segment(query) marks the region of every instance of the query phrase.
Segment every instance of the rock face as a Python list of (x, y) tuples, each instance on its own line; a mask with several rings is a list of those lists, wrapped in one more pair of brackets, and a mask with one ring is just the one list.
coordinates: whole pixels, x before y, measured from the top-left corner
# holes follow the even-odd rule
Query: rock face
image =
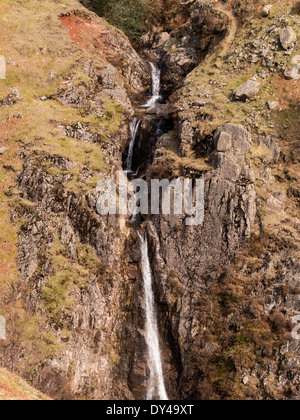
[(163, 60), (163, 66), (166, 70), (166, 74), (168, 74), (168, 77), (173, 77), (170, 81), (174, 86), (179, 84), (186, 74), (187, 74), (196, 66), (197, 62), (194, 49), (192, 48), (177, 48), (173, 50), (166, 54)]
[(247, 100), (251, 99), (260, 92), (260, 87), (261, 87), (260, 83), (252, 80), (249, 80), (240, 86), (234, 91), (234, 95), (235, 99), (240, 100)]
[(281, 30), (279, 36), (280, 34), (280, 40), (282, 47), (286, 50), (290, 49), (290, 48), (294, 47), (294, 45), (297, 41), (297, 36), (293, 28), (292, 27), (288, 27)]
[[(132, 363), (132, 349), (137, 341), (143, 354), (144, 341), (138, 340), (138, 330), (143, 328), (143, 310), (137, 304), (141, 291), (141, 283), (137, 282), (137, 261), (126, 250), (128, 234), (124, 221), (118, 217), (101, 218), (96, 211), (97, 194), (95, 190), (97, 181), (104, 177), (114, 176), (121, 167), (122, 152), (129, 140), (129, 121), (134, 112), (129, 95), (143, 92), (149, 88), (151, 77), (147, 62), (140, 58), (124, 34), (94, 15), (72, 11), (58, 19), (59, 13), (54, 5), (54, 20), (57, 24), (56, 31), (63, 40), (54, 55), (78, 57), (68, 69), (70, 77), (60, 74), (58, 68), (50, 74), (41, 70), (40, 83), (48, 84), (54, 81), (52, 93), (38, 101), (37, 107), (59, 108), (71, 117), (51, 118), (47, 111), (41, 111), (37, 125), (43, 127), (40, 131), (42, 142), (51, 137), (47, 129), (52, 126), (55, 154), (44, 144), (35, 154), (29, 149), (22, 157), (22, 168), (17, 179), (18, 191), (17, 204), (11, 208), (12, 224), (21, 222), (17, 242), (16, 264), (18, 268), (16, 280), (20, 306), (26, 308), (19, 312), (2, 305), (4, 299), (10, 300), (13, 292), (10, 288), (1, 294), (1, 310), (5, 311), (7, 324), (11, 326), (14, 315), (38, 332), (29, 342), (21, 330), (8, 330), (7, 340), (1, 343), (1, 364), (20, 372), (39, 388), (58, 398), (132, 399), (133, 395), (128, 383)], [(17, 105), (21, 100), (21, 93), (16, 87), (0, 104), (4, 106)], [(136, 307), (136, 320), (125, 319), (123, 315), (132, 306)], [(63, 138), (65, 153), (57, 148), (57, 138)], [(7, 169), (16, 178), (11, 162), (6, 160)], [(5, 159), (7, 148), (1, 148), (1, 158)], [(21, 334), (17, 346), (13, 338), (15, 334)], [(15, 123), (22, 119), (22, 115), (14, 114)], [(31, 105), (24, 98), (24, 110)], [(13, 145), (12, 150), (16, 155), (19, 151)], [(32, 374), (32, 365), (38, 374)], [(78, 80), (73, 74), (78, 70)], [(31, 109), (32, 118), (37, 114)], [(26, 93), (29, 86), (23, 85)]]
[[(197, 382), (197, 368), (192, 360), (191, 343), (198, 336), (200, 327), (197, 320), (202, 316), (197, 310), (198, 296), (208, 293), (214, 282), (214, 272), (213, 267), (216, 261), (225, 266), (250, 235), (256, 214), (254, 175), (246, 157), (252, 146), (251, 136), (243, 126), (231, 124), (218, 128), (214, 136), (214, 152), (212, 158), (215, 169), (204, 175), (205, 185), (205, 220), (202, 226), (190, 228), (184, 225), (184, 216), (163, 217), (159, 220), (155, 218), (148, 225), (148, 233), (152, 241), (152, 248), (153, 268), (158, 292), (161, 297), (160, 311), (174, 299), (178, 303), (170, 315), (162, 313), (161, 325), (168, 325), (166, 334), (172, 337), (172, 342), (176, 343), (174, 353), (181, 357), (177, 364), (183, 370), (181, 374), (180, 397), (187, 398), (197, 398), (192, 383)], [(178, 281), (172, 280), (178, 286), (174, 286), (167, 274), (172, 272)], [(212, 352), (218, 351), (218, 346), (206, 343)], [(188, 291), (191, 283), (194, 292)]]
[(212, 50), (225, 35), (227, 30), (228, 24), (227, 16), (215, 10), (208, 4), (201, 2), (195, 2), (191, 7), (189, 13), (190, 18), (185, 24), (172, 31), (168, 36), (164, 33), (155, 39), (152, 49), (153, 53), (161, 60), (162, 66), (162, 82), (163, 88), (166, 93), (170, 93), (175, 87), (178, 87), (184, 78), (200, 61), (205, 56), (209, 50)]

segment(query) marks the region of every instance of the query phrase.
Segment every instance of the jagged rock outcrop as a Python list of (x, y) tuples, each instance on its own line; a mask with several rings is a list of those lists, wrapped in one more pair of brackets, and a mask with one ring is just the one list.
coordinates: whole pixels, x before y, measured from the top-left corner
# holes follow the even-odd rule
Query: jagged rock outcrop
[(205, 183), (205, 217), (203, 225), (191, 228), (185, 225), (185, 216), (163, 216), (159, 219), (153, 218), (148, 225), (148, 234), (151, 239), (153, 268), (158, 294), (160, 298), (161, 326), (165, 333), (170, 339), (169, 345), (176, 343), (173, 354), (177, 363), (177, 373), (180, 377), (179, 396), (185, 398), (197, 398), (190, 385), (200, 379), (195, 362), (192, 361), (195, 355), (191, 351), (191, 342), (198, 336), (200, 327), (197, 320), (202, 317), (197, 308), (197, 302), (201, 295), (207, 295), (217, 280), (218, 276), (215, 267), (216, 262), (222, 266), (226, 267), (248, 240), (256, 217), (256, 196), (254, 186), (254, 175), (247, 157), (252, 145), (250, 133), (243, 127), (232, 123), (218, 129), (214, 137), (215, 151), (212, 157), (215, 169), (203, 176)]
[[(169, 218), (165, 216), (159, 223), (160, 237), (163, 244), (162, 248), (168, 257), (168, 266), (181, 274), (180, 279), (185, 273), (190, 264), (186, 263), (186, 268), (179, 263), (178, 267), (175, 262), (177, 258), (184, 260), (183, 252), (194, 259), (194, 271), (199, 267), (204, 268), (202, 261), (206, 260), (209, 266), (209, 261), (219, 260), (232, 257), (242, 243), (245, 238), (249, 236), (256, 214), (254, 182), (254, 175), (246, 156), (252, 146), (251, 136), (244, 127), (232, 124), (219, 128), (214, 137), (215, 151), (211, 159), (216, 169), (203, 176), (206, 186), (205, 197), (206, 207), (206, 221), (203, 226), (189, 230), (183, 223), (184, 217)], [(193, 252), (191, 247), (200, 245), (196, 237), (201, 238), (201, 246), (205, 252)], [(185, 232), (184, 238), (187, 243), (182, 243), (179, 238), (183, 234), (176, 231), (178, 223)], [(176, 249), (180, 249), (180, 258), (176, 256)], [(199, 266), (194, 258), (199, 259)], [(236, 219), (240, 219), (237, 226)], [(212, 250), (218, 254), (214, 256)], [(231, 209), (229, 214), (227, 209)]]
[[(123, 292), (116, 290), (122, 285), (117, 273), (120, 268), (120, 257), (119, 252), (121, 245), (117, 233), (119, 227), (118, 220), (103, 221), (95, 212), (95, 197), (70, 194), (63, 189), (69, 177), (53, 177), (46, 174), (36, 160), (28, 159), (19, 178), (19, 187), (25, 198), (36, 205), (35, 211), (24, 212), (29, 218), (28, 224), (19, 235), (19, 253), (18, 262), (23, 285), (31, 284), (31, 289), (26, 298), (27, 303), (33, 312), (47, 308), (49, 327), (55, 328), (58, 342), (63, 343), (59, 359), (53, 359), (49, 365), (40, 371), (38, 384), (46, 387), (51, 381), (53, 385), (47, 390), (51, 393), (56, 392), (55, 388), (61, 380), (62, 392), (78, 395), (87, 394), (94, 389), (96, 399), (108, 396), (112, 386), (111, 372), (117, 360), (117, 339), (114, 332), (119, 298)], [(88, 270), (84, 275), (84, 259), (92, 258), (92, 250), (83, 251), (83, 243), (93, 246), (100, 259), (93, 270)], [(51, 296), (58, 286), (61, 294), (67, 294), (60, 303), (53, 305)], [(53, 246), (62, 247), (62, 254), (53, 252)], [(63, 281), (64, 275), (66, 280), (72, 271), (73, 279)], [(63, 266), (56, 262), (60, 254)], [(69, 371), (73, 372), (69, 382), (67, 378)], [(81, 251), (86, 252), (86, 256), (81, 256)], [(112, 290), (107, 295), (107, 286)], [(66, 332), (74, 330), (73, 335)], [(106, 283), (109, 278), (111, 283)]]
[(7, 97), (0, 101), (0, 107), (5, 106), (11, 106), (15, 104), (17, 102), (21, 100), (20, 93), (20, 91), (16, 88), (12, 88), (12, 91)]
[(57, 96), (57, 98), (64, 106), (79, 109), (85, 109), (86, 112), (94, 114), (100, 117), (105, 116), (105, 106), (109, 100), (110, 101), (123, 107), (124, 113), (129, 117), (133, 116), (134, 112), (127, 92), (124, 86), (124, 83), (121, 79), (117, 80), (117, 71), (115, 67), (109, 65), (103, 69), (97, 68), (93, 63), (89, 63), (89, 70), (88, 74), (91, 74), (94, 81), (88, 86), (84, 85), (75, 86), (72, 82), (66, 83), (66, 89)]
[[(99, 55), (106, 59), (113, 66), (119, 68), (122, 74), (127, 81), (129, 87), (141, 91), (150, 86), (150, 77), (147, 64), (136, 52), (123, 32), (111, 26), (103, 19), (98, 18), (95, 14), (89, 13), (86, 11), (75, 11), (61, 16), (62, 23), (68, 27), (70, 35), (75, 43), (85, 47), (90, 43), (90, 48), (93, 48), (96, 55)], [(84, 33), (84, 40), (81, 38)]]
[(216, 45), (225, 37), (228, 27), (228, 21), (227, 16), (212, 8), (210, 4), (199, 1), (194, 2), (182, 3), (188, 8), (189, 19), (184, 24), (179, 26), (170, 33), (148, 34), (144, 41), (148, 46), (152, 40), (151, 53), (156, 58), (161, 61), (162, 73), (162, 83), (164, 91), (168, 94), (181, 84), (186, 75), (192, 71), (208, 52), (213, 50)]

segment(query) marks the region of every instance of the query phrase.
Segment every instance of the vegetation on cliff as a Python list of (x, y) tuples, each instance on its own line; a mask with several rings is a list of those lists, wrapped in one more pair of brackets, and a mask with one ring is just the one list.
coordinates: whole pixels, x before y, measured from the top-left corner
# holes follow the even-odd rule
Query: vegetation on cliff
[[(108, 277), (105, 256), (102, 263), (95, 251), (96, 245), (101, 248), (101, 241), (96, 236), (91, 239), (94, 247), (88, 244), (89, 239), (77, 237), (71, 253), (69, 239), (62, 244), (62, 230), (66, 225), (66, 219), (58, 214), (69, 206), (72, 199), (79, 200), (73, 205), (81, 219), (78, 223), (80, 231), (88, 231), (82, 226), (91, 223), (87, 194), (94, 190), (99, 179), (111, 170), (116, 138), (128, 135), (126, 129), (122, 132), (121, 127), (132, 111), (124, 84), (130, 93), (136, 89), (146, 88), (149, 75), (139, 69), (138, 65), (144, 65), (123, 34), (103, 20), (96, 18), (75, 0), (54, 2), (45, 0), (15, 1), (1, 1), (1, 53), (6, 59), (6, 79), (0, 81), (0, 120), (1, 134), (0, 175), (1, 193), (0, 210), (1, 214), (0, 229), (1, 252), (0, 265), (0, 315), (6, 318), (7, 338), (0, 341), (0, 363), (20, 374), (41, 387), (50, 380), (52, 384), (49, 393), (70, 396), (69, 375), (53, 373), (47, 366), (49, 362), (59, 356), (74, 337), (72, 324), (74, 312), (92, 282), (97, 291), (101, 286), (101, 280)], [(19, 189), (26, 173), (32, 169), (28, 182), (37, 181), (36, 186), (29, 188), (37, 197), (29, 196)], [(107, 234), (114, 237), (119, 228), (117, 224)], [(110, 61), (123, 68), (108, 67), (108, 56)], [(99, 222), (94, 216), (94, 225), (90, 229), (99, 228)], [(111, 39), (115, 39), (115, 52), (110, 44)], [(94, 347), (93, 331), (90, 339)], [(46, 368), (41, 376), (36, 373)], [(44, 201), (43, 209), (38, 207)]]
[(175, 0), (158, 0), (154, 1), (148, 0), (97, 0), (93, 1), (85, 0), (80, 0), (83, 4), (88, 6), (98, 14), (108, 20), (108, 22), (124, 31), (131, 41), (138, 46), (142, 35), (156, 26), (169, 30), (175, 29), (178, 22), (184, 22), (186, 15), (186, 6)]
[(145, 23), (147, 16), (147, 12), (149, 0), (117, 0), (113, 1), (109, 0), (97, 0), (92, 3), (96, 13), (105, 18), (108, 22), (124, 31), (125, 34), (133, 41), (138, 41), (147, 28)]

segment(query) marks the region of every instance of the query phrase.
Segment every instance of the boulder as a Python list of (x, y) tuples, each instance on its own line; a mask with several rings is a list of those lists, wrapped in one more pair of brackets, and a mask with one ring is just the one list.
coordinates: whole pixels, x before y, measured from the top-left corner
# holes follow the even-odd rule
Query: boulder
[(170, 38), (170, 35), (166, 32), (164, 32), (162, 33), (156, 37), (155, 41), (153, 45), (154, 50), (155, 49), (158, 48), (163, 47)]
[(287, 79), (290, 80), (299, 80), (300, 78), (300, 65), (294, 66), (296, 67), (286, 69), (284, 74)]
[(284, 192), (280, 191), (276, 191), (271, 195), (267, 201), (267, 206), (271, 209), (277, 211), (283, 212), (285, 211), (286, 203), (286, 195)]
[(96, 71), (95, 65), (93, 59), (91, 59), (84, 63), (83, 69), (83, 73), (89, 77), (92, 78), (94, 78)]
[(295, 32), (292, 27), (290, 27), (290, 26), (280, 30), (279, 34), (282, 47), (286, 50), (292, 48), (297, 41), (297, 37)]
[(19, 89), (15, 88), (12, 88), (11, 90), (11, 94), (9, 95), (1, 101), (0, 102), (0, 107), (3, 106), (9, 106), (13, 105), (17, 102), (21, 100), (20, 93)]
[(275, 110), (278, 106), (278, 102), (274, 101), (268, 101), (267, 104), (269, 109), (271, 110)]
[(141, 44), (145, 47), (150, 47), (153, 41), (153, 36), (149, 31), (148, 33), (143, 35), (140, 40)]
[(261, 14), (263, 18), (264, 17), (268, 17), (270, 14), (270, 12), (273, 6), (271, 5), (266, 5), (262, 10)]
[(300, 55), (297, 55), (293, 57), (291, 61), (292, 65), (296, 65), (300, 64)]
[(258, 94), (260, 90), (260, 86), (261, 86), (259, 82), (253, 80), (249, 80), (237, 88), (234, 92), (234, 96), (236, 100), (245, 100), (253, 98), (254, 96)]
[(19, 89), (14, 87), (13, 89), (12, 87), (12, 96), (16, 99), (14, 100), (19, 101), (21, 100), (20, 93)]
[(249, 377), (247, 376), (246, 375), (243, 379), (243, 383), (246, 387), (248, 385), (249, 381)]
[(164, 45), (164, 51), (166, 52), (170, 52), (171, 50), (179, 47), (179, 42), (174, 38), (169, 38)]

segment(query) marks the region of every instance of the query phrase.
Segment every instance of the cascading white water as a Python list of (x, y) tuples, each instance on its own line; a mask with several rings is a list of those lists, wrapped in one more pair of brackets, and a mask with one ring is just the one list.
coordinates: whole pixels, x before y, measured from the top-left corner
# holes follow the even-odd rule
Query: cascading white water
[(144, 108), (148, 108), (152, 106), (157, 103), (160, 98), (160, 94), (161, 76), (161, 70), (155, 66), (151, 61), (150, 64), (152, 71), (152, 96), (149, 100), (143, 107)]
[(134, 118), (134, 119), (130, 127), (131, 134), (131, 138), (129, 146), (128, 154), (126, 164), (126, 173), (132, 173), (132, 167), (133, 157), (134, 147), (138, 130), (140, 126), (141, 122), (138, 118)]
[(139, 202), (137, 202), (133, 213), (131, 218), (130, 223), (133, 224), (137, 223), (138, 219), (137, 221), (137, 216), (139, 213), (139, 208), (140, 200), (137, 201)]
[(142, 268), (144, 284), (146, 321), (146, 339), (148, 350), (148, 360), (150, 372), (150, 378), (147, 393), (147, 400), (152, 400), (157, 397), (161, 400), (168, 400), (168, 398), (165, 387), (163, 373), (161, 356), (159, 342), (158, 326), (152, 281), (152, 275), (148, 251), (148, 242), (147, 237), (143, 238), (143, 236), (138, 232), (141, 245)]
[[(148, 108), (155, 104), (160, 98), (160, 90), (161, 74), (161, 70), (155, 66), (152, 62), (149, 62), (152, 70), (152, 96), (149, 100), (142, 108)], [(138, 174), (139, 168), (135, 174), (133, 174), (132, 167), (133, 154), (135, 142), (138, 130), (140, 126), (141, 121), (135, 118), (131, 126), (131, 139), (126, 163), (127, 169), (126, 167), (125, 173), (130, 174), (134, 179)], [(135, 224), (137, 221), (137, 216), (140, 211), (137, 205), (131, 219), (131, 224)]]

